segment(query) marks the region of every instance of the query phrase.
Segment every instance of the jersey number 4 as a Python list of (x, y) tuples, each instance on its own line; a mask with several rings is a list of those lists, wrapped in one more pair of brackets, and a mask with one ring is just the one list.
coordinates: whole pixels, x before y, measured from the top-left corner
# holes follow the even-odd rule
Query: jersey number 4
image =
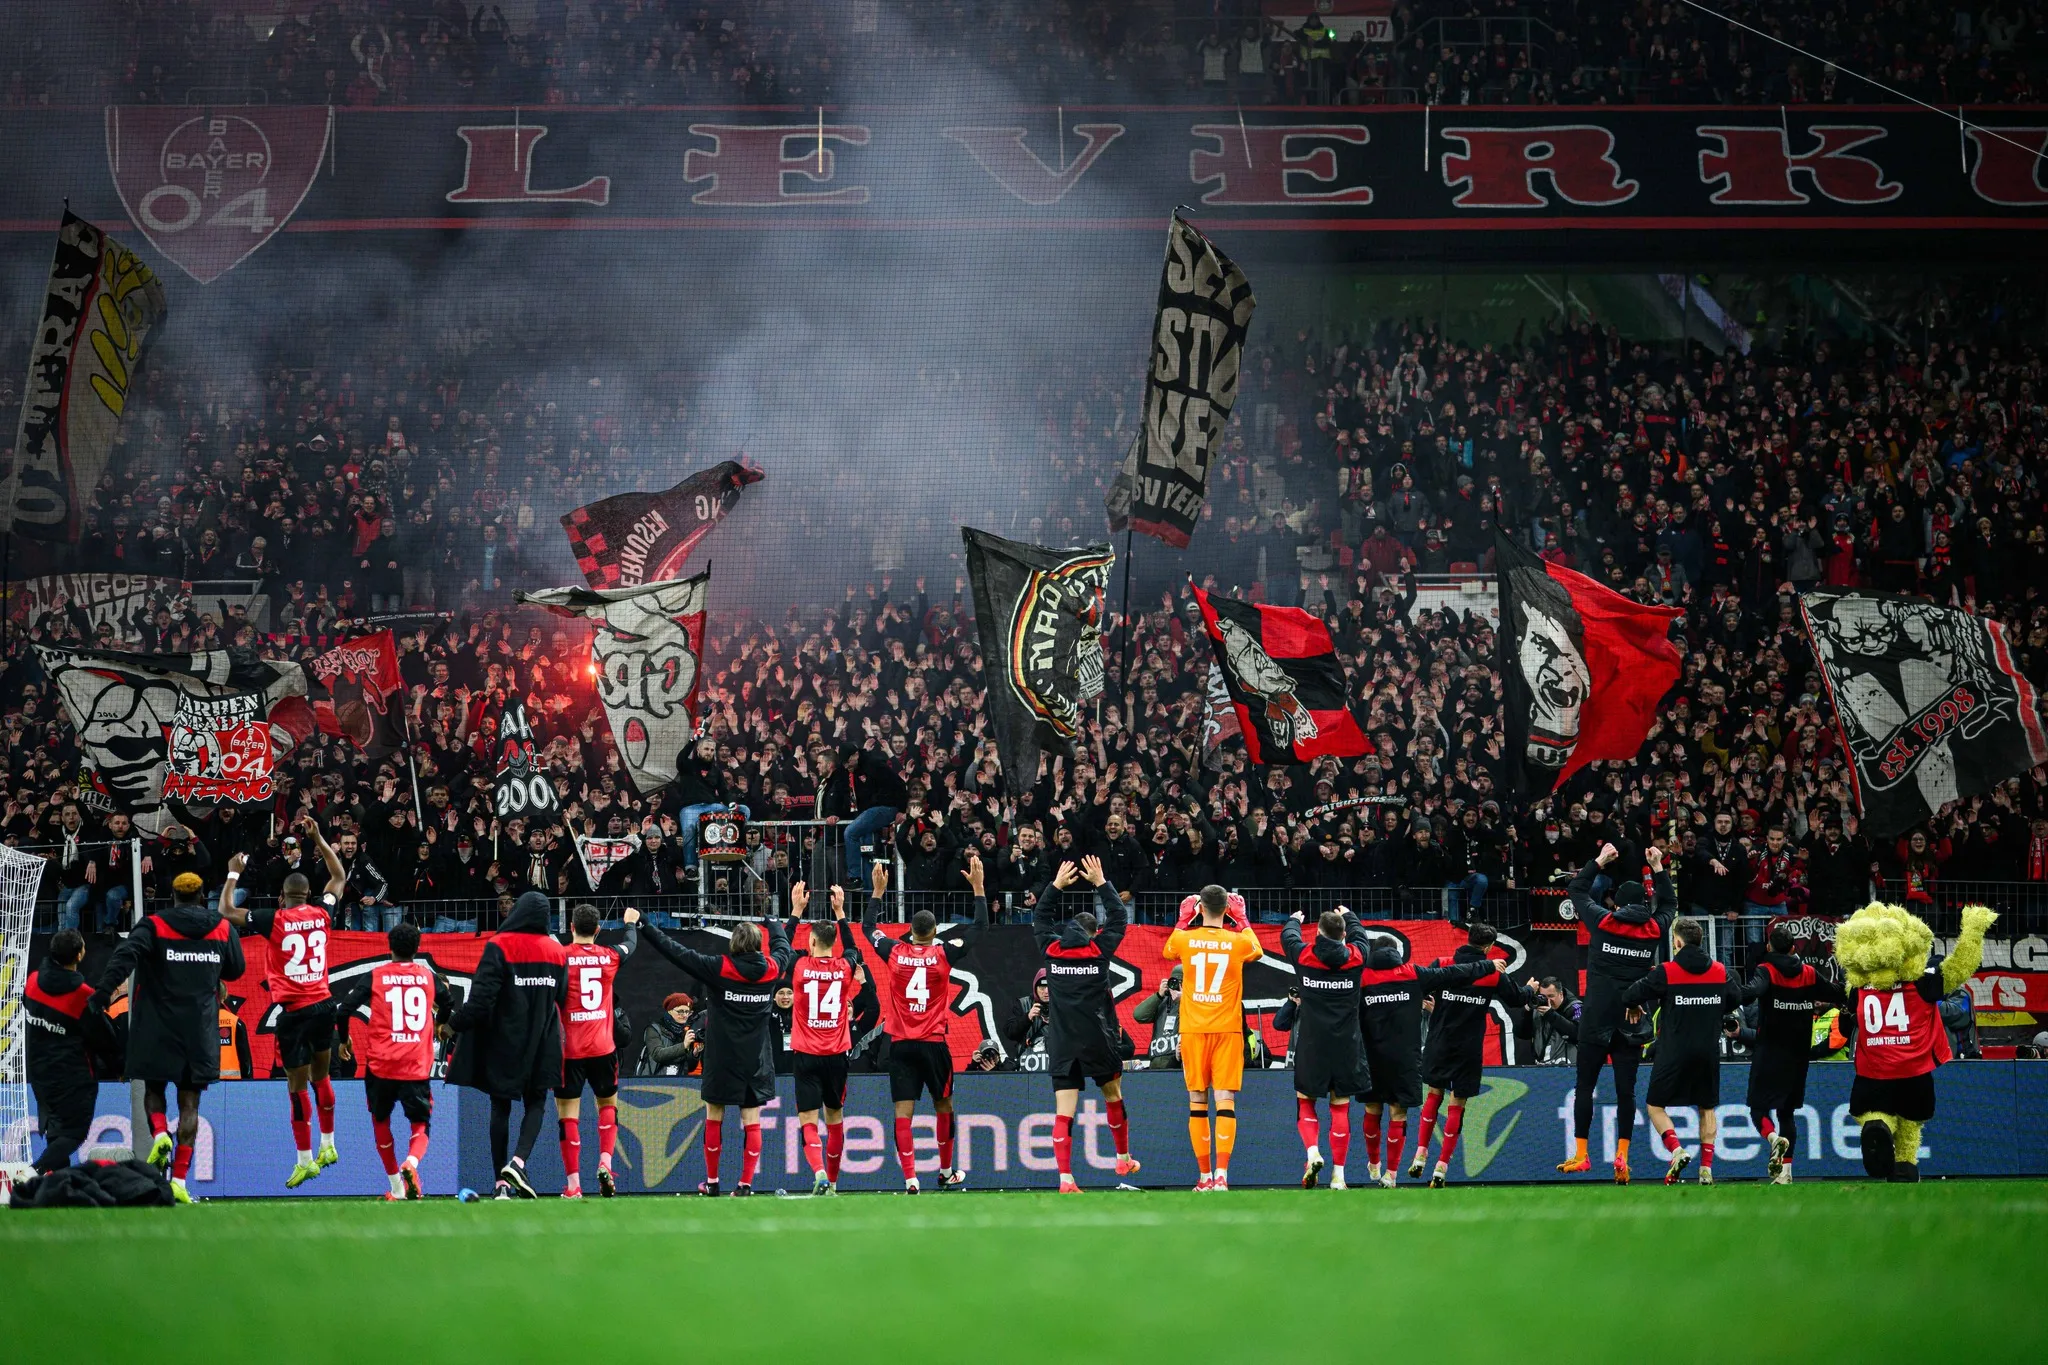
[(906, 982), (903, 992), (914, 1013), (923, 1013), (929, 1008), (931, 994), (928, 982), (928, 967), (919, 964), (914, 970)]
[(1904, 994), (1893, 992), (1886, 996), (1870, 993), (1864, 994), (1861, 1007), (1863, 1030), (1868, 1036), (1888, 1032), (1905, 1035), (1911, 1032)]

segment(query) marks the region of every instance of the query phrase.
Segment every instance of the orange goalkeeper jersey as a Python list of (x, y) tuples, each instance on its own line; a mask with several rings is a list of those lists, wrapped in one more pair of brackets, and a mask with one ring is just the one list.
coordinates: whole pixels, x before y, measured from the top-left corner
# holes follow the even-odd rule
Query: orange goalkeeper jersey
[(1242, 1031), (1242, 977), (1244, 964), (1264, 956), (1254, 933), (1198, 924), (1174, 931), (1163, 947), (1163, 956), (1183, 963), (1180, 1028), (1183, 1033), (1237, 1033)]

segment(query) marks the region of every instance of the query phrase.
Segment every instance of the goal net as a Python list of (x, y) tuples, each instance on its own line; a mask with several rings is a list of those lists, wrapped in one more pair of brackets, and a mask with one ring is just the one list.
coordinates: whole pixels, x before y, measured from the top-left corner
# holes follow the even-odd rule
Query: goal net
[(20, 1007), (28, 976), (33, 907), (46, 860), (0, 844), (0, 1166), (24, 1165), (30, 1160), (29, 1097), (26, 1066), (25, 1013)]

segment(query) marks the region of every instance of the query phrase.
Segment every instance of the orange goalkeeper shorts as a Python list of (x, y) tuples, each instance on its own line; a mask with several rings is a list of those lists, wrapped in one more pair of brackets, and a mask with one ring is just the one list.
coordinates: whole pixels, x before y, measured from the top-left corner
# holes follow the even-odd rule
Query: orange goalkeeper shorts
[(1236, 1092), (1242, 1088), (1245, 1046), (1244, 1037), (1235, 1033), (1187, 1032), (1181, 1037), (1181, 1054), (1186, 1086), (1190, 1092), (1199, 1092), (1213, 1088)]

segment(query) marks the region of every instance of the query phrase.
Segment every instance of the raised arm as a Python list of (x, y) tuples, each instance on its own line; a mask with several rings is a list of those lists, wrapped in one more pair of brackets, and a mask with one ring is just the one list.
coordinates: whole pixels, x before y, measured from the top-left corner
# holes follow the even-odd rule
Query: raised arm
[(303, 822), (303, 827), (312, 840), (329, 874), (324, 894), (338, 901), (346, 887), (347, 878), (339, 857), (325, 838), (316, 821), (309, 817)]
[(1961, 932), (1957, 939), (1955, 949), (1941, 964), (1942, 994), (1952, 993), (1972, 978), (1982, 963), (1984, 935), (1999, 916), (1984, 906), (1968, 906), (1963, 909)]
[(720, 977), (722, 970), (722, 960), (720, 956), (697, 951), (677, 942), (656, 926), (643, 923), (643, 936), (647, 944), (673, 964), (704, 983), (715, 983)]
[(1619, 997), (1619, 1004), (1626, 1008), (1639, 1007), (1654, 999), (1661, 999), (1666, 982), (1665, 964), (1659, 964), (1644, 976), (1626, 988)]
[(247, 928), (249, 917), (246, 908), (234, 905), (234, 895), (246, 863), (246, 856), (239, 851), (230, 857), (226, 874), (216, 907), (221, 917), (240, 929)]
[(1304, 937), (1302, 929), (1303, 913), (1296, 910), (1281, 926), (1280, 934), (1282, 949), (1290, 964), (1298, 961), (1304, 949)]
[(1099, 859), (1092, 855), (1084, 860), (1084, 873), (1094, 885), (1098, 904), (1101, 908), (1100, 925), (1097, 940), (1098, 947), (1106, 955), (1114, 953), (1129, 928), (1129, 912), (1116, 888), (1103, 871)]
[(786, 922), (778, 917), (771, 917), (765, 922), (769, 943), (768, 956), (775, 965), (778, 977), (787, 973), (795, 956)]
[(848, 920), (845, 907), (845, 889), (839, 885), (831, 888), (830, 900), (832, 917), (838, 927), (838, 938), (845, 958), (857, 966), (865, 966), (860, 941), (860, 935)]
[(965, 876), (973, 893), (973, 917), (971, 922), (958, 930), (958, 944), (942, 941), (941, 945), (949, 964), (956, 963), (970, 952), (988, 924), (989, 911), (985, 891), (985, 869), (977, 854), (970, 852)]
[(1077, 879), (1078, 869), (1073, 862), (1062, 862), (1051, 880), (1039, 889), (1034, 898), (1033, 909), (1034, 936), (1042, 950), (1059, 939), (1064, 920), (1060, 912), (1064, 890)]

